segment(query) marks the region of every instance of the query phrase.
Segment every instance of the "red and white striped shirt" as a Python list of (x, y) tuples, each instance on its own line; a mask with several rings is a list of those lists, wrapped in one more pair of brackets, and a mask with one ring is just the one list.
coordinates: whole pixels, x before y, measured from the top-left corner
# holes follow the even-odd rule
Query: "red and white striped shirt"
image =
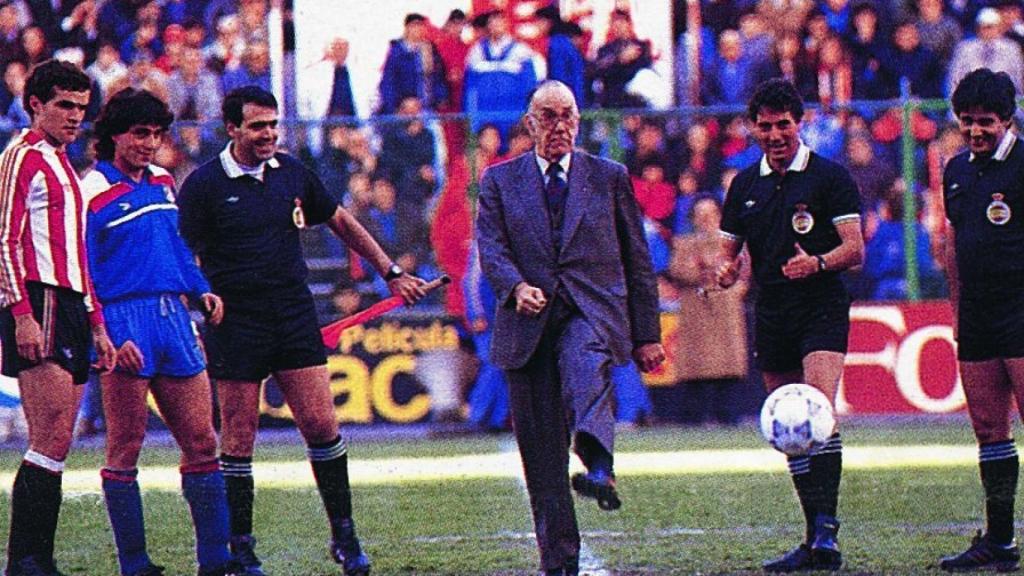
[(79, 180), (64, 151), (59, 151), (37, 132), (28, 129), (12, 142), (0, 156), (0, 307), (10, 307), (14, 315), (29, 314), (31, 310), (24, 283), (30, 281), (71, 289), (84, 295), (92, 326), (103, 324), (102, 314), (88, 274), (85, 241), (84, 204)]

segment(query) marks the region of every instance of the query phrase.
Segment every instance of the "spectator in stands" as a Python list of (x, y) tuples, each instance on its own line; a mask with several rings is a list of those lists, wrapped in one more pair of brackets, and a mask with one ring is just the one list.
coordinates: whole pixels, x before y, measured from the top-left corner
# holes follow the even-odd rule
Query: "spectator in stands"
[(158, 28), (158, 22), (150, 20), (142, 20), (134, 32), (122, 42), (120, 51), (122, 59), (126, 61), (132, 61), (138, 54), (146, 54), (149, 58), (155, 62), (159, 55), (163, 52), (162, 43), (158, 38), (159, 33)]
[(139, 54), (129, 67), (127, 76), (109, 82), (106, 94), (114, 94), (126, 87), (131, 87), (138, 90), (146, 89), (165, 101), (169, 100), (169, 78), (155, 66), (148, 54)]
[(978, 68), (987, 68), (995, 72), (1006, 72), (1013, 82), (1018, 93), (1021, 92), (1024, 73), (1024, 59), (1020, 48), (1012, 41), (1004, 37), (1002, 30), (1002, 18), (997, 10), (990, 7), (979, 9), (976, 19), (976, 37), (963, 40), (957, 44), (950, 65), (947, 78), (947, 93), (952, 93), (953, 89), (966, 74)]
[(335, 38), (330, 43), (323, 58), (333, 64), (333, 73), (332, 88), (326, 117), (349, 117), (357, 115), (352, 91), (349, 71), (347, 65), (347, 58), (349, 51), (349, 42), (343, 38)]
[(485, 168), (502, 160), (504, 158), (499, 154), (502, 147), (501, 134), (494, 125), (488, 124), (483, 127), (477, 135), (474, 159), (472, 166), (475, 174), (480, 175)]
[(120, 53), (114, 45), (108, 42), (100, 45), (95, 61), (86, 68), (86, 72), (100, 87), (101, 95), (105, 101), (107, 95), (111, 95), (110, 85), (127, 77), (129, 72), (128, 68), (120, 58)]
[(506, 153), (502, 156), (502, 160), (510, 159), (527, 152), (533, 149), (534, 144), (525, 121), (525, 120), (516, 124), (512, 129), (509, 136), (509, 140)]
[(585, 107), (585, 78), (586, 60), (583, 54), (584, 47), (583, 32), (579, 25), (562, 21), (556, 4), (550, 4), (535, 12), (540, 36), (548, 38), (546, 59), (548, 72), (547, 79), (560, 81), (570, 88), (580, 108)]
[(18, 57), (30, 68), (52, 57), (52, 50), (48, 44), (41, 28), (35, 26), (31, 26), (21, 31), (20, 40), (21, 51)]
[(270, 63), (269, 46), (265, 41), (258, 40), (248, 43), (242, 56), (241, 65), (234, 69), (226, 70), (221, 78), (222, 88), (222, 93), (226, 94), (233, 89), (247, 85), (255, 85), (269, 92), (271, 91)]
[(645, 162), (652, 159), (664, 166), (667, 164), (664, 131), (653, 119), (648, 122), (641, 122), (633, 134), (632, 145), (627, 146), (624, 162), (631, 176), (640, 176)]
[(801, 127), (800, 136), (804, 143), (816, 151), (819, 155), (836, 162), (840, 161), (843, 153), (843, 145), (845, 130), (841, 117), (825, 108), (807, 108)]
[(466, 424), (475, 429), (488, 432), (499, 432), (509, 429), (509, 404), (508, 387), (503, 372), (491, 362), (490, 355), (491, 342), (497, 299), (490, 284), (481, 272), (479, 254), (475, 245), (470, 250), (466, 274), (463, 279), (463, 287), (466, 303), (466, 323), (474, 343), (477, 357), (480, 363), (476, 378), (468, 398), (469, 412)]
[(104, 2), (99, 10), (99, 14), (97, 18), (98, 36), (100, 42), (110, 42), (119, 47), (123, 40), (130, 36), (137, 26), (136, 11), (150, 0), (122, 0)]
[(738, 31), (742, 40), (744, 54), (754, 67), (763, 67), (770, 59), (776, 36), (760, 14), (752, 12), (740, 16)]
[(720, 36), (718, 42), (718, 56), (710, 62), (703, 75), (703, 102), (710, 105), (721, 104), (739, 105), (745, 101), (754, 85), (757, 73), (757, 69), (750, 59), (744, 56), (744, 47), (740, 34), (734, 30), (726, 30)]
[(406, 15), (402, 37), (390, 41), (379, 86), (380, 104), (378, 112), (383, 115), (395, 114), (405, 98), (412, 97), (418, 99), (422, 106), (429, 110), (435, 109), (447, 99), (447, 83), (443, 60), (438, 50), (428, 38), (429, 25), (425, 16), (416, 13)]
[(911, 95), (921, 98), (941, 98), (943, 94), (944, 71), (937, 56), (921, 44), (918, 29), (913, 21), (907, 20), (898, 24), (893, 33), (893, 45), (885, 51), (878, 70), (879, 84), (879, 95), (884, 98), (897, 98), (900, 94), (900, 83), (903, 78), (909, 79)]
[(396, 186), (398, 202), (422, 213), (426, 202), (432, 196), (437, 179), (434, 171), (435, 153), (435, 143), (433, 134), (426, 128), (422, 115), (421, 103), (415, 96), (403, 98), (396, 112), (403, 120), (386, 124), (382, 130), (382, 138), (381, 151), (378, 158), (379, 171)]
[(365, 224), (368, 220), (370, 211), (373, 207), (374, 196), (370, 176), (364, 172), (355, 172), (348, 177), (345, 196), (344, 195), (343, 205), (359, 222)]
[(269, 42), (267, 25), (268, 5), (267, 0), (238, 0), (238, 9), (237, 14), (240, 26), (240, 32), (243, 42), (247, 45), (254, 43), (265, 43)]
[(833, 34), (840, 35), (846, 32), (851, 27), (851, 19), (852, 8), (849, 0), (826, 0), (819, 5), (829, 27)]
[(727, 166), (736, 167), (741, 166), (745, 156), (749, 154), (755, 154), (756, 147), (752, 146), (743, 115), (737, 115), (725, 119), (722, 139), (720, 145), (721, 155)]
[(216, 74), (205, 68), (202, 53), (195, 48), (185, 48), (182, 52), (179, 68), (170, 78), (168, 85), (168, 102), (176, 118), (180, 120), (190, 120), (202, 123), (212, 123), (220, 117), (222, 97), (219, 80)]
[(171, 74), (179, 67), (181, 59), (181, 55), (186, 46), (185, 33), (184, 29), (181, 25), (175, 24), (171, 24), (163, 30), (161, 35), (162, 43), (162, 52), (160, 56), (156, 58), (155, 65), (166, 74)]
[(23, 128), (28, 127), (31, 123), (31, 119), (24, 107), (23, 98), (25, 83), (27, 76), (27, 67), (21, 62), (16, 60), (8, 63), (4, 69), (3, 80), (5, 89), (10, 96), (9, 103), (0, 117), (0, 130), (6, 137)]
[(853, 67), (851, 63), (851, 56), (841, 39), (835, 35), (830, 35), (821, 44), (817, 60), (816, 89), (811, 100), (819, 102), (822, 106), (831, 108), (849, 103), (853, 98), (854, 88)]
[[(862, 275), (869, 283), (869, 298), (876, 300), (905, 300), (908, 296), (904, 234), (904, 196), (907, 186), (899, 179), (887, 192), (879, 207), (879, 220), (877, 228), (865, 247), (865, 258)], [(930, 297), (941, 297), (942, 276), (931, 253), (931, 244), (928, 232), (918, 219), (914, 225), (916, 237), (916, 264), (921, 288)], [(914, 206), (920, 206), (915, 197)]]
[(808, 14), (815, 5), (813, 0), (761, 0), (756, 2), (756, 11), (763, 16), (766, 22), (770, 22), (777, 33), (788, 32), (801, 32)]
[(796, 32), (786, 31), (777, 36), (774, 42), (769, 60), (759, 68), (755, 75), (757, 84), (770, 78), (779, 77), (785, 78), (795, 85), (803, 98), (807, 100), (816, 100), (817, 79), (814, 70), (814, 65), (809, 59), (799, 36)]
[(832, 30), (828, 27), (828, 22), (823, 12), (819, 9), (814, 9), (809, 14), (805, 24), (804, 45), (805, 52), (812, 61), (816, 61), (820, 50), (826, 39), (833, 35)]
[(687, 169), (680, 173), (677, 182), (677, 196), (675, 202), (671, 231), (673, 235), (689, 234), (693, 232), (692, 221), (692, 210), (696, 201), (703, 196), (698, 183), (696, 176), (691, 170)]
[[(485, 123), (494, 124), (501, 132), (503, 142), (507, 142), (509, 130), (515, 125), (526, 108), (529, 96), (537, 83), (538, 75), (533, 60), (534, 54), (526, 45), (514, 39), (510, 33), (508, 19), (503, 13), (496, 11), (487, 14), (485, 19), (487, 35), (474, 44), (467, 57), (464, 89), (464, 110), (472, 115), (471, 131), (477, 132)], [(480, 117), (489, 113), (488, 117)]]
[[(696, 121), (686, 128), (685, 145), (679, 155), (679, 165), (685, 170), (689, 171), (696, 180), (698, 190), (708, 190), (718, 183), (720, 176), (722, 158), (714, 143), (706, 121)], [(670, 170), (669, 177), (674, 180), (674, 174), (679, 172)]]
[(216, 32), (213, 42), (203, 48), (203, 58), (209, 68), (216, 73), (222, 73), (227, 70), (238, 66), (245, 48), (245, 42), (241, 32), (241, 25), (237, 14), (227, 14), (217, 19)]
[(952, 57), (954, 49), (963, 37), (963, 31), (958, 22), (944, 12), (944, 0), (917, 0), (917, 16), (916, 25), (922, 44), (936, 55), (941, 69), (946, 69)]
[(675, 207), (675, 187), (664, 179), (666, 170), (662, 159), (655, 157), (651, 157), (644, 160), (641, 164), (640, 176), (632, 176), (632, 182), (634, 194), (644, 216), (654, 221), (666, 221), (672, 214)]
[(730, 397), (739, 381), (746, 378), (748, 369), (746, 322), (744, 304), (749, 278), (749, 266), (744, 266), (744, 274), (730, 290), (710, 291), (701, 295), (697, 290), (715, 285), (721, 212), (721, 205), (716, 199), (706, 196), (698, 199), (687, 216), (692, 222), (692, 233), (674, 238), (668, 274), (679, 290), (679, 333), (692, 336), (679, 338), (674, 353), (674, 364), (678, 378), (686, 388), (689, 410), (694, 414), (690, 419), (698, 422), (707, 419), (714, 419), (727, 424), (735, 424), (739, 416)]
[[(403, 256), (415, 258), (414, 262), (420, 262), (420, 252), (428, 245), (425, 234), (426, 227), (424, 221), (423, 213), (415, 208), (398, 202), (394, 185), (386, 177), (379, 177), (374, 180), (372, 185), (373, 203), (367, 215), (366, 228), (388, 254), (393, 254), (396, 261), (400, 263)], [(415, 266), (406, 269), (416, 270)]]
[(192, 120), (181, 120), (176, 125), (179, 140), (178, 144), (180, 149), (188, 161), (198, 166), (217, 155), (222, 148), (219, 144), (208, 138), (203, 137), (202, 128)]
[(199, 49), (201, 49), (206, 45), (207, 33), (207, 29), (199, 19), (189, 18), (182, 25), (184, 29), (184, 40), (187, 46)]
[(466, 22), (466, 15), (462, 10), (456, 9), (451, 11), (446, 21), (442, 26), (436, 39), (435, 44), (443, 62), (449, 94), (445, 106), (439, 106), (439, 110), (445, 112), (458, 112), (462, 110), (462, 102), (463, 86), (467, 57), (471, 46), (462, 37)]
[(0, 4), (0, 64), (5, 63), (17, 58), (20, 54), (20, 45), (19, 38), (22, 27), (19, 18), (17, 6), (12, 0), (6, 0)]
[(653, 62), (650, 42), (638, 40), (630, 14), (626, 10), (616, 9), (611, 13), (607, 41), (598, 51), (594, 67), (594, 78), (591, 85), (594, 106), (604, 108), (627, 108), (646, 107), (646, 103), (643, 99), (631, 94), (627, 90), (627, 86), (641, 70), (650, 68)]
[(845, 164), (851, 176), (857, 184), (860, 193), (862, 208), (867, 212), (876, 210), (879, 203), (891, 188), (897, 177), (896, 171), (889, 163), (878, 158), (875, 153), (871, 139), (869, 134), (862, 131), (854, 131), (847, 134)]
[(879, 33), (878, 10), (870, 0), (863, 0), (853, 8), (853, 28), (847, 42), (851, 56), (851, 62), (853, 78), (853, 98), (857, 100), (872, 99), (878, 99), (877, 82), (877, 73), (885, 46), (883, 36)]

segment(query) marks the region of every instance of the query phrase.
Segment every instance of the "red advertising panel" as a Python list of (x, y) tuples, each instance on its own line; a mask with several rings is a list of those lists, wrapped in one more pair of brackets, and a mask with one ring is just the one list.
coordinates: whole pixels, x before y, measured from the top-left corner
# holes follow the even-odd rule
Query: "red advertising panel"
[(912, 413), (943, 413), (963, 410), (965, 402), (956, 367), (955, 345), (953, 338), (951, 306), (945, 301), (902, 303), (857, 304), (851, 308), (851, 329), (844, 376), (837, 400), (839, 412), (853, 414)]

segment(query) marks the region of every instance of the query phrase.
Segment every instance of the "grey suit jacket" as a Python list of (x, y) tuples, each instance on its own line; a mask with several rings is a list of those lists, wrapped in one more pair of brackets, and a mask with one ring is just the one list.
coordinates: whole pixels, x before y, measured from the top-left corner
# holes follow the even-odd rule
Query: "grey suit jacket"
[[(627, 172), (623, 165), (575, 149), (568, 176), (569, 190), (566, 202), (561, 251), (556, 255), (546, 203), (543, 178), (533, 151), (489, 168), (482, 177), (477, 222), (478, 247), (483, 271), (493, 287), (499, 303), (494, 324), (491, 359), (502, 369), (521, 369), (533, 355), (546, 324), (551, 300), (561, 284), (608, 347), (616, 364), (627, 361), (635, 345), (661, 340), (656, 281), (643, 231), (641, 215)], [(515, 313), (514, 287), (524, 281), (543, 290), (550, 303), (541, 314), (532, 317)]]

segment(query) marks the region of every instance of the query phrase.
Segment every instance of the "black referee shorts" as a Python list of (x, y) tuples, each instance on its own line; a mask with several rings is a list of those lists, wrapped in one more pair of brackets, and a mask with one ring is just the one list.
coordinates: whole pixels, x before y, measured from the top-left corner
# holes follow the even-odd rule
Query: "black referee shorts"
[(787, 372), (802, 369), (803, 358), (814, 351), (832, 351), (846, 354), (848, 347), (850, 300), (845, 291), (811, 298), (797, 298), (784, 302), (768, 302), (758, 301), (755, 311), (756, 318), (755, 331), (755, 356), (760, 370), (768, 372)]
[(1012, 289), (978, 295), (961, 293), (958, 314), (958, 361), (983, 361), (1001, 358), (1024, 358), (1024, 287), (1017, 286)]
[[(43, 339), (43, 358), (52, 361), (71, 374), (75, 384), (82, 384), (88, 381), (92, 347), (91, 329), (83, 295), (70, 289), (34, 282), (26, 282), (26, 289), (33, 316), (39, 324)], [(4, 308), (0, 313), (0, 345), (2, 356), (2, 374), (9, 377), (17, 377), (20, 372), (37, 366), (18, 355), (15, 333), (15, 320), (10, 308)]]
[(208, 357), (208, 372), (212, 378), (222, 380), (261, 381), (275, 371), (297, 369), (326, 364), (326, 355), (320, 332), (314, 302), (308, 289), (304, 286), (299, 290), (291, 290), (245, 297), (224, 297), (224, 318), (219, 326), (207, 326), (206, 345)]

